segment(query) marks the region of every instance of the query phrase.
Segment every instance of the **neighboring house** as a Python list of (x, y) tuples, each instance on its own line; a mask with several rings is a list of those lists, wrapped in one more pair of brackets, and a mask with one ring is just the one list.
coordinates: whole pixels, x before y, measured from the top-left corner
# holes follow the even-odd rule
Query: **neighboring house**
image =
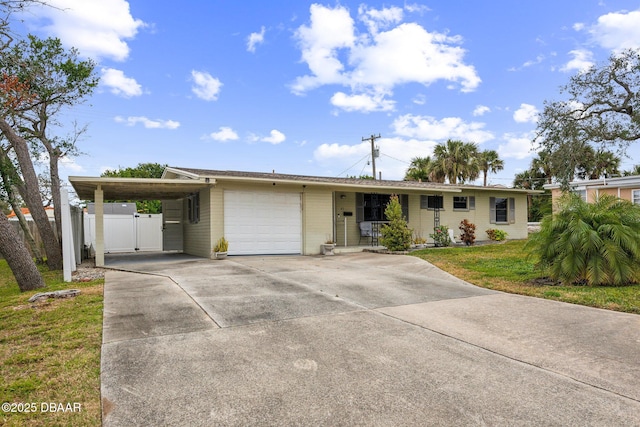
[[(44, 208), (47, 215), (50, 221), (54, 221), (54, 208), (48, 206)], [(21, 211), (27, 221), (32, 221), (32, 218), (30, 212), (28, 208), (20, 208)], [(9, 220), (15, 221), (19, 221), (14, 211), (10, 211), (12, 212), (7, 216)]]
[[(592, 202), (595, 198), (605, 194), (612, 195), (622, 199), (631, 201), (636, 204), (640, 204), (640, 175), (633, 175), (631, 176), (619, 177), (591, 180), (573, 181), (569, 183), (571, 191), (581, 195), (584, 201)], [(555, 207), (562, 193), (559, 184), (548, 184), (543, 187), (551, 190), (553, 206)]]
[(384, 180), (367, 180), (264, 173), (209, 170), (167, 167), (161, 179), (138, 179), (69, 177), (80, 198), (85, 200), (118, 199), (153, 198), (167, 201), (163, 206), (164, 249), (180, 249), (189, 254), (208, 257), (216, 241), (223, 235), (230, 242), (229, 255), (274, 254), (318, 254), (322, 243), (333, 239), (339, 246), (368, 244), (368, 239), (361, 240), (360, 221), (374, 222), (384, 220), (384, 208), (392, 194), (398, 195), (409, 224), (415, 234), (427, 238), (437, 224), (446, 225), (458, 235), (458, 225), (465, 218), (477, 226), (477, 241), (488, 240), (485, 229), (496, 228), (506, 231), (511, 239), (527, 238), (527, 194), (539, 192), (520, 189)]

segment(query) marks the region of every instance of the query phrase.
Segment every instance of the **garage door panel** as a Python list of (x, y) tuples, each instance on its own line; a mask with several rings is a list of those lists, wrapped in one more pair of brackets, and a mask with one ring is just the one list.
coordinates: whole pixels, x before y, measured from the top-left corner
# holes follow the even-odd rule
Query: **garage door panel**
[(225, 236), (230, 242), (229, 255), (270, 254), (301, 254), (301, 216), (300, 193), (259, 192), (241, 191), (224, 191), (224, 222)]

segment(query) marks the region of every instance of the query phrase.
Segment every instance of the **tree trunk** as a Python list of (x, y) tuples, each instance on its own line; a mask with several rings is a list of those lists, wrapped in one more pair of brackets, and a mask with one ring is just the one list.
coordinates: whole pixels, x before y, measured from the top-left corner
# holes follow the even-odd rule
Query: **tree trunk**
[(24, 234), (24, 238), (31, 249), (32, 253), (35, 258), (37, 263), (44, 264), (44, 260), (42, 254), (34, 237), (29, 227), (26, 219), (22, 213), (19, 205), (15, 202), (15, 198), (9, 195), (11, 205), (18, 219), (19, 224)]
[(12, 271), (20, 289), (22, 292), (36, 289), (44, 287), (45, 283), (27, 249), (4, 213), (0, 209), (0, 254), (2, 254)]
[(54, 215), (56, 228), (59, 236), (62, 237), (61, 203), (59, 170), (58, 169), (59, 154), (52, 150), (48, 150), (49, 154), (51, 188), (51, 192), (54, 208)]
[(16, 199), (16, 189), (20, 184), (15, 181), (19, 181), (14, 167), (4, 150), (0, 147), (0, 163), (3, 167), (0, 167), (0, 177), (4, 184), (4, 189), (7, 194), (8, 200), (18, 219), (19, 224), (24, 234), (24, 238), (31, 249), (31, 252), (36, 259), (37, 264), (43, 264), (44, 260), (42, 254), (28, 225), (26, 219), (22, 213), (20, 205)]
[(62, 269), (63, 263), (61, 246), (55, 235), (43, 206), (39, 190), (39, 184), (31, 158), (27, 141), (16, 133), (13, 128), (8, 124), (4, 118), (0, 118), (0, 129), (7, 139), (13, 148), (19, 163), (26, 190), (22, 196), (28, 207), (42, 239), (47, 257), (47, 265), (52, 270), (57, 270)]

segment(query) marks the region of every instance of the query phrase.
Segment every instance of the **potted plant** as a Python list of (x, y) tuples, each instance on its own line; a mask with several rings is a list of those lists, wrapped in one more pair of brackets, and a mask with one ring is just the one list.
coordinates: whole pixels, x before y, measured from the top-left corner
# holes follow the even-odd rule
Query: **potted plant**
[(221, 237), (217, 242), (213, 249), (212, 259), (222, 259), (226, 258), (228, 250), (229, 242), (223, 237)]
[(328, 239), (325, 243), (321, 244), (321, 253), (324, 255), (334, 255), (335, 243), (332, 239)]

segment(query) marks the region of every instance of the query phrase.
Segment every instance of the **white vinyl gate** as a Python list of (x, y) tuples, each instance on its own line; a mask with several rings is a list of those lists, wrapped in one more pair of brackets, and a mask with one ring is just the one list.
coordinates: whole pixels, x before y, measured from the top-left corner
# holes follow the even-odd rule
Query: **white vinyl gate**
[(226, 190), (224, 194), (224, 234), (229, 243), (229, 255), (285, 254), (300, 254), (302, 241), (301, 202), (300, 193), (291, 193), (248, 191), (232, 191)]
[[(141, 251), (162, 251), (162, 214), (114, 214), (104, 215), (104, 253), (132, 252)], [(95, 214), (85, 214), (85, 245), (91, 245), (95, 248)]]

